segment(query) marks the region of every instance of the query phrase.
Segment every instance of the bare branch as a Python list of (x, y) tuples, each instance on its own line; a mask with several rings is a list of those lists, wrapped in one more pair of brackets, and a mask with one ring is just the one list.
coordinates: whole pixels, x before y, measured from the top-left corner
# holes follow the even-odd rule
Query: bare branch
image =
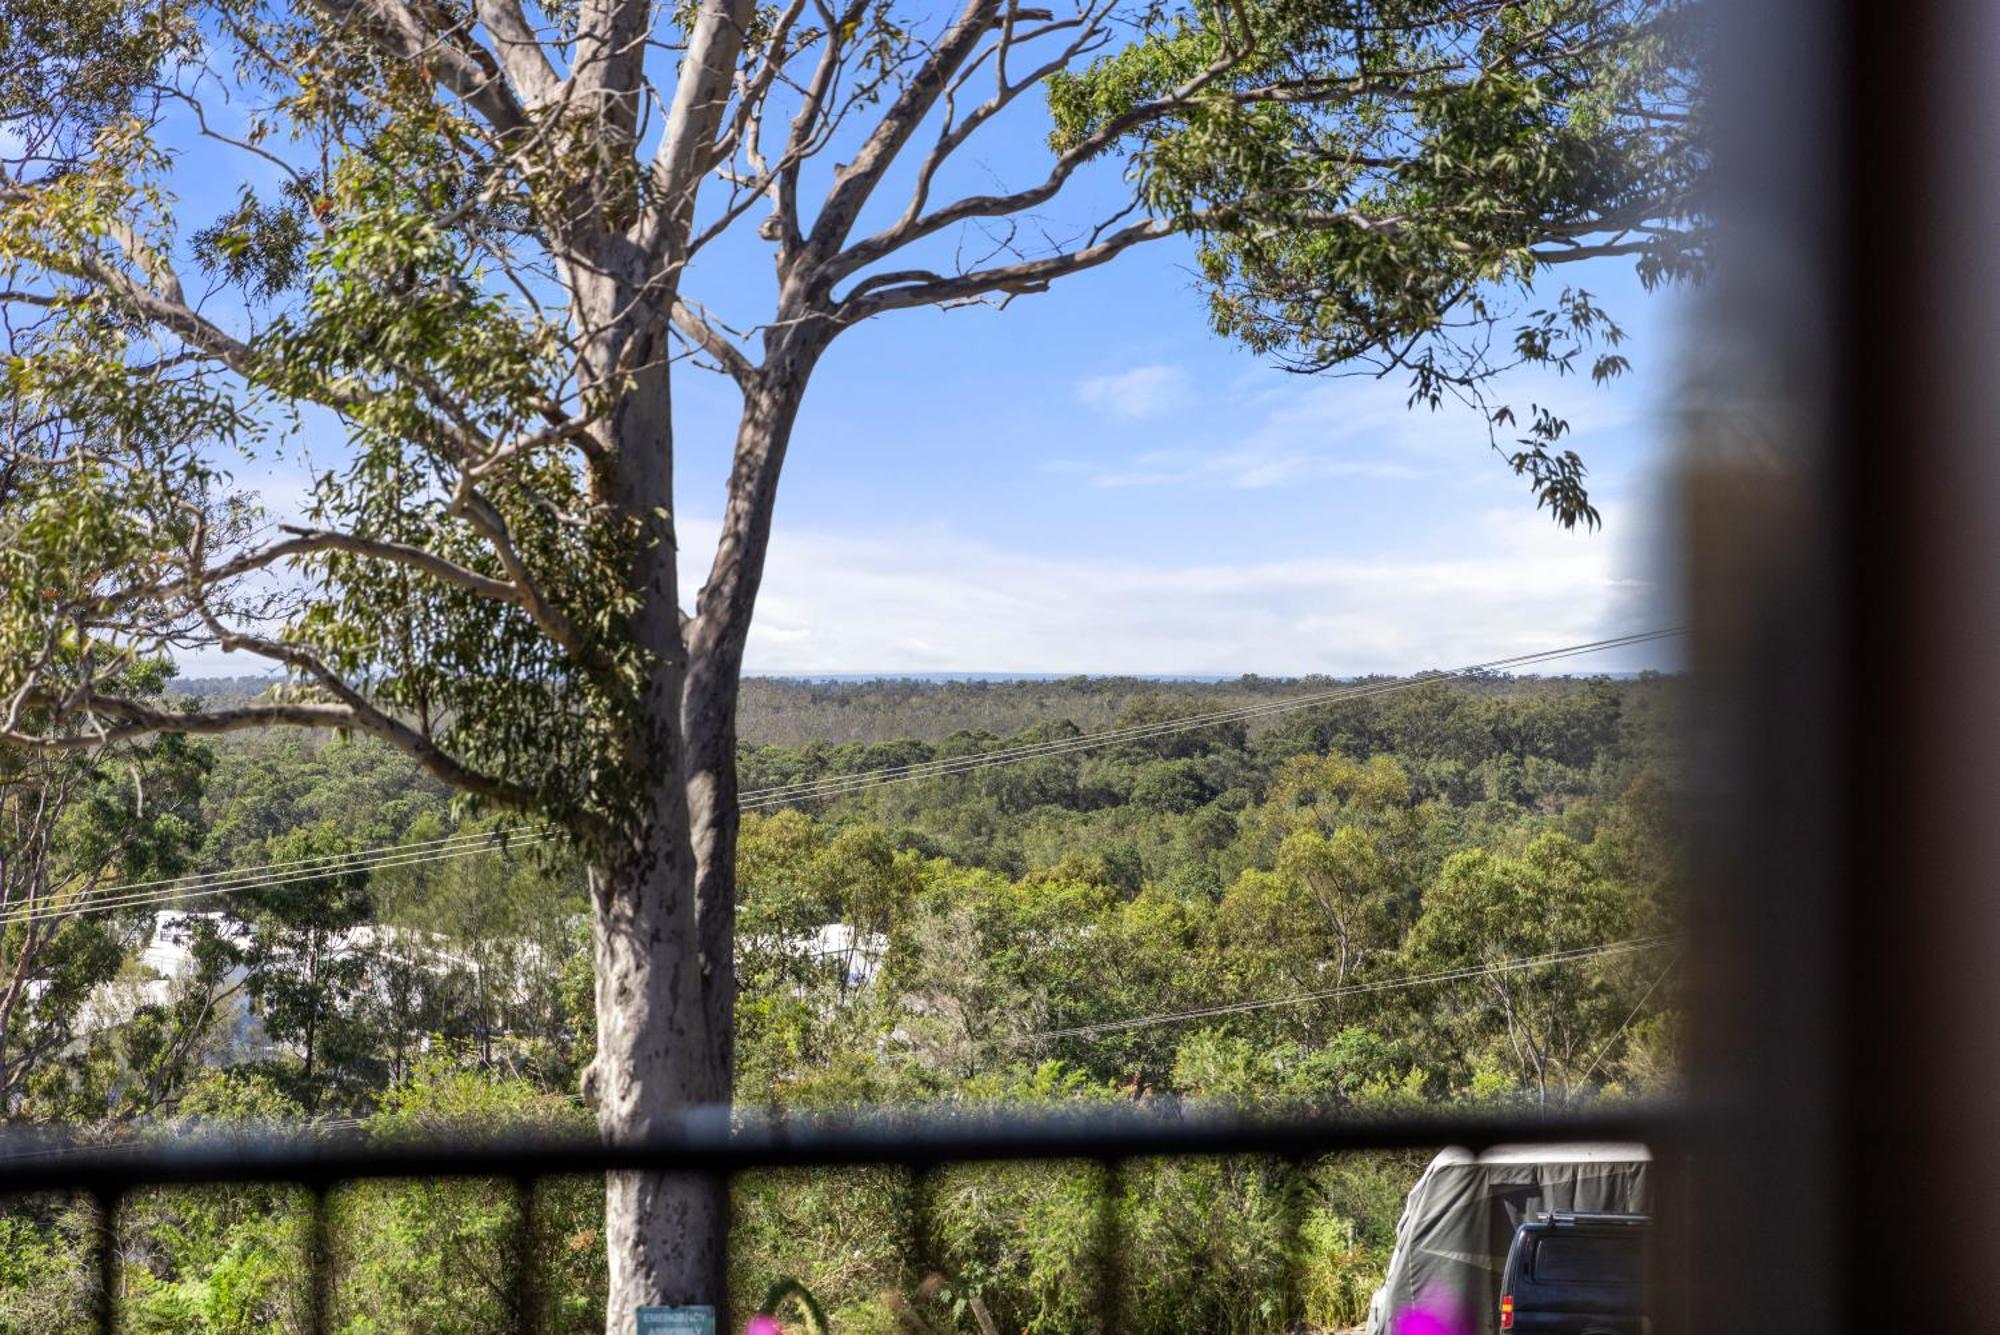
[(273, 701), (209, 712), (189, 713), (166, 710), (124, 698), (91, 695), (84, 702), (84, 708), (111, 721), (112, 725), (84, 733), (47, 735), (16, 727), (0, 730), (0, 740), (37, 752), (82, 751), (161, 734), (216, 735), (282, 725), (324, 729), (346, 729), (355, 726), (357, 716), (345, 706), (321, 703)]
[(470, 475), (462, 477), (450, 507), (468, 519), (485, 536), (508, 575), (521, 607), (550, 639), (585, 665), (596, 665), (596, 659), (589, 654), (583, 638), (569, 618), (549, 600), (516, 548), (508, 525), (498, 509), (472, 486)]
[(948, 277), (920, 270), (872, 276), (840, 302), (836, 317), (845, 326), (884, 311), (926, 305), (952, 305), (994, 294), (1019, 295), (1043, 291), (1053, 280), (1103, 264), (1135, 245), (1171, 235), (1178, 229), (1163, 219), (1149, 219), (1126, 226), (1074, 251)]
[(508, 85), (491, 53), (473, 41), (462, 25), (446, 28), (428, 21), (402, 0), (308, 0), (309, 4), (332, 21), (364, 37), (385, 56), (410, 62), (425, 70), (503, 135), (528, 130), (529, 116)]
[(614, 142), (606, 147), (627, 148), (636, 138), (641, 103), (646, 91), (644, 66), (653, 7), (645, 0), (584, 0), (578, 5), (570, 84), (575, 102), (613, 131)]
[(418, 546), (337, 531), (281, 525), (281, 531), (297, 535), (257, 554), (259, 567), (290, 556), (320, 551), (337, 551), (411, 568), (480, 597), (525, 608), (528, 598), (518, 586), (487, 576)]
[(789, 269), (804, 244), (797, 199), (799, 172), (810, 151), (810, 145), (819, 137), (831, 115), (827, 103), (839, 70), (845, 31), (864, 14), (867, 0), (849, 0), (846, 8), (837, 14), (822, 0), (814, 0), (826, 30), (821, 55), (790, 124), (783, 162), (776, 172), (775, 199), (781, 273)]
[(539, 110), (556, 101), (562, 81), (549, 60), (540, 38), (528, 22), (520, 0), (476, 0), (475, 10), (479, 20), (495, 38), (500, 60), (510, 80), (530, 109)]
[(1626, 239), (1593, 244), (1576, 243), (1550, 248), (1537, 248), (1529, 251), (1538, 264), (1551, 265), (1611, 257), (1626, 257), (1643, 255), (1658, 249), (1656, 242), (1639, 239)]
[(686, 237), (701, 180), (716, 164), (717, 133), (731, 96), (735, 64), (754, 13), (754, 0), (703, 0), (680, 71), (653, 172), (660, 199), (646, 220), (641, 243), (646, 252), (666, 258), (670, 265), (685, 257)]
[(946, 91), (951, 80), (993, 27), (1001, 0), (966, 0), (965, 6), (917, 72), (909, 80), (848, 165), (837, 171), (807, 243), (812, 254), (823, 260), (831, 257), (846, 240), (862, 208), (902, 149)]
[[(895, 226), (915, 225), (926, 207), (937, 172), (970, 137), (1032, 87), (1039, 87), (1047, 78), (1106, 41), (1104, 22), (1114, 0), (1100, 0), (1073, 19), (1049, 22), (1027, 33), (1016, 33), (1015, 23), (1026, 16), (1048, 17), (1045, 11), (1026, 11), (1010, 6), (1002, 16), (1000, 41), (967, 64), (946, 95), (947, 113), (935, 144), (920, 165), (909, 205)], [(1074, 28), (1077, 33), (1063, 49), (1016, 81), (1007, 77), (1007, 58), (1015, 48), (1052, 34)], [(951, 102), (958, 87), (991, 55), (997, 72), (994, 94), (957, 121), (951, 116)]]
[(824, 262), (820, 271), (826, 282), (835, 282), (911, 243), (956, 224), (978, 218), (1006, 216), (1037, 207), (1057, 195), (1077, 169), (1136, 128), (1181, 111), (1239, 63), (1251, 48), (1231, 45), (1206, 68), (1163, 96), (1140, 104), (1109, 121), (1058, 156), (1042, 183), (1009, 194), (968, 196), (921, 217), (908, 211), (895, 223)]
[(280, 531), (295, 535), (169, 581), (136, 585), (91, 601), (88, 605), (94, 615), (103, 616), (144, 601), (163, 600), (216, 586), (296, 557), (324, 551), (341, 551), (422, 571), (445, 583), (496, 602), (523, 607), (525, 598), (513, 584), (479, 573), (421, 547), (344, 532), (280, 524)]
[(756, 372), (756, 366), (731, 342), (708, 323), (703, 312), (685, 300), (677, 300), (672, 311), (673, 324), (716, 360), (740, 385), (746, 383)]
[[(535, 809), (535, 795), (530, 790), (467, 767), (441, 748), (432, 737), (385, 713), (305, 647), (225, 628), (209, 618), (220, 648), (225, 652), (241, 650), (280, 664), (323, 689), (340, 703), (336, 706), (294, 705), (296, 709), (344, 709), (347, 721), (333, 725), (368, 732), (404, 752), (442, 781), (509, 808), (527, 810)], [(179, 717), (154, 711), (155, 719)], [(147, 731), (175, 730), (154, 725)]]

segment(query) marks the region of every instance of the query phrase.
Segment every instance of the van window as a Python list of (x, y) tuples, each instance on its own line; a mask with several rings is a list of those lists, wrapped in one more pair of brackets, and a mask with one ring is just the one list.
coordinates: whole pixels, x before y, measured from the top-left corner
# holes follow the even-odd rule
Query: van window
[(1559, 1283), (1570, 1282), (1636, 1284), (1642, 1280), (1641, 1238), (1557, 1234), (1541, 1237), (1535, 1251), (1534, 1274), (1537, 1281)]

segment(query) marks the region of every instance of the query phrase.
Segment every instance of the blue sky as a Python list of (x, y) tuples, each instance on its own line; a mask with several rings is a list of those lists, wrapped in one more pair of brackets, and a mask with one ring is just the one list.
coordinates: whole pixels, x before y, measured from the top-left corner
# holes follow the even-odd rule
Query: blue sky
[[(1558, 531), (1484, 442), (1480, 422), (1467, 412), (1407, 410), (1401, 381), (1290, 375), (1211, 335), (1185, 242), (1156, 242), (1000, 310), (897, 311), (842, 335), (819, 367), (792, 445), (748, 669), (761, 673), (916, 672), (1355, 673), (1449, 667), (1672, 623), (1670, 445), (1676, 334), (1687, 300), (1643, 293), (1624, 262), (1571, 266), (1550, 279), (1591, 289), (1627, 327), (1633, 374), (1604, 388), (1538, 373), (1501, 384), (1502, 399), (1551, 404), (1570, 421), (1606, 523), (1598, 533)], [(727, 473), (736, 402), (730, 382), (690, 368), (676, 380), (677, 498), (690, 598), (701, 580)], [(687, 290), (737, 328), (756, 324), (770, 287), (768, 254), (747, 234), (698, 260)], [(1033, 105), (983, 131), (978, 150), (942, 185), (982, 189), (1030, 184), (1046, 169), (1043, 112)], [(233, 203), (242, 164), (190, 143), (179, 173), (184, 228)], [(1115, 177), (1098, 177), (1060, 199), (1035, 224), (1058, 236), (1075, 234), (1120, 197)], [(245, 472), (280, 515), (294, 508), (304, 473), (298, 461), (271, 461)], [(1577, 670), (1676, 666), (1671, 642), (1577, 661)], [(203, 653), (183, 663), (191, 675), (245, 670), (238, 659)], [(306, 443), (322, 468), (341, 450), (322, 425)], [(901, 207), (893, 179), (877, 211)]]
[[(749, 669), (762, 672), (971, 671), (1335, 674), (1451, 666), (1668, 624), (1674, 619), (1665, 582), (1674, 337), (1686, 300), (1643, 293), (1626, 263), (1579, 264), (1558, 277), (1598, 293), (1629, 330), (1633, 374), (1602, 389), (1579, 377), (1521, 376), (1501, 388), (1512, 403), (1550, 402), (1571, 421), (1606, 523), (1598, 533), (1560, 532), (1492, 451), (1472, 414), (1407, 409), (1402, 381), (1291, 375), (1210, 334), (1186, 244), (1166, 240), (997, 310), (895, 312), (843, 335), (818, 371), (792, 446)], [(680, 509), (691, 555), (703, 548), (722, 503), (734, 394), (718, 377), (683, 378), (677, 392)], [(1577, 662), (1611, 671), (1676, 665), (1670, 643)], [(694, 277), (705, 302), (762, 276), (733, 260)]]

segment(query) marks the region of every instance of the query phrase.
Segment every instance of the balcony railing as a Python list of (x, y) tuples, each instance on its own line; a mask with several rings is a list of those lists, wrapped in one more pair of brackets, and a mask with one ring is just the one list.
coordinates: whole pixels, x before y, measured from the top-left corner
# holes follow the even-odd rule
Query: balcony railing
[[(1384, 1118), (1268, 1118), (1130, 1109), (995, 1115), (894, 1112), (781, 1118), (700, 1110), (645, 1142), (612, 1144), (581, 1136), (366, 1142), (353, 1136), (279, 1136), (117, 1147), (46, 1145), (0, 1153), (0, 1197), (61, 1193), (95, 1200), (95, 1321), (104, 1333), (118, 1329), (116, 1236), (121, 1202), (142, 1188), (294, 1183), (311, 1194), (309, 1330), (326, 1331), (333, 1280), (326, 1197), (336, 1186), (372, 1180), (478, 1178), (512, 1182), (516, 1193), (512, 1310), (528, 1332), (539, 1324), (532, 1236), (534, 1188), (541, 1179), (628, 1170), (724, 1177), (768, 1169), (895, 1167), (910, 1171), (919, 1200), (930, 1174), (950, 1166), (1002, 1162), (1093, 1163), (1100, 1166), (1095, 1254), (1103, 1261), (1091, 1283), (1101, 1330), (1127, 1333), (1119, 1200), (1128, 1162), (1219, 1156), (1254, 1156), (1299, 1170), (1321, 1156), (1368, 1151), (1602, 1140), (1643, 1143), (1669, 1164), (1678, 1153), (1680, 1118), (1669, 1108), (1632, 1106), (1555, 1115), (1439, 1115)], [(1298, 1311), (1300, 1274), (1287, 1270), (1281, 1311)], [(916, 1230), (904, 1245), (921, 1264), (930, 1253), (918, 1210)], [(1303, 1212), (1287, 1213), (1287, 1256), (1294, 1255)], [(1659, 1194), (1670, 1197), (1679, 1174), (1658, 1173)]]

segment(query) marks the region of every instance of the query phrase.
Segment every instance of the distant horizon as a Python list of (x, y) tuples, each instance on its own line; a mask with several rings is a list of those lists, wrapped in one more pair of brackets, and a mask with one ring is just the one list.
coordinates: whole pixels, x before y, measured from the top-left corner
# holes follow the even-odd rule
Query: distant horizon
[[(1416, 669), (1405, 671), (1364, 670), (1349, 672), (1318, 671), (1283, 673), (1250, 670), (1230, 673), (1140, 673), (1117, 671), (914, 671), (904, 670), (813, 672), (785, 671), (745, 671), (742, 680), (807, 683), (860, 684), (875, 682), (974, 683), (1047, 682), (1073, 680), (1103, 681), (1124, 680), (1165, 683), (1218, 684), (1254, 679), (1277, 683), (1317, 679), (1343, 681), (1370, 678), (1406, 678), (1438, 669)], [(1680, 676), (1685, 669), (1677, 668), (1496, 672), (1485, 675), (1514, 679), (1590, 679), (1636, 680), (1649, 675)], [(279, 674), (188, 675), (171, 679), (169, 691), (202, 685), (241, 683), (273, 683), (283, 679)]]

